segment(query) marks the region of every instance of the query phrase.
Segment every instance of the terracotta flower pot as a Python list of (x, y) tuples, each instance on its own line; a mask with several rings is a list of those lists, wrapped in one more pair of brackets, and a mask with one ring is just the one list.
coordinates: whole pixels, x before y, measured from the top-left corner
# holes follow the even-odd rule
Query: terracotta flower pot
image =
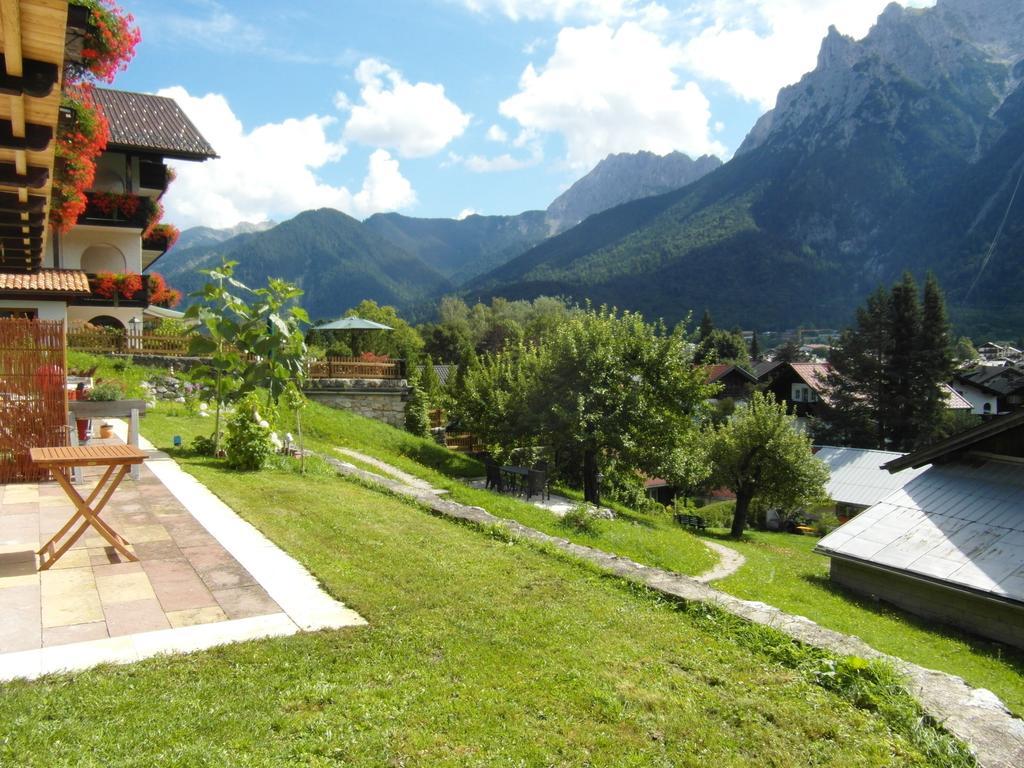
[(107, 439), (112, 438), (114, 434), (112, 425), (104, 423), (100, 427), (100, 439)]

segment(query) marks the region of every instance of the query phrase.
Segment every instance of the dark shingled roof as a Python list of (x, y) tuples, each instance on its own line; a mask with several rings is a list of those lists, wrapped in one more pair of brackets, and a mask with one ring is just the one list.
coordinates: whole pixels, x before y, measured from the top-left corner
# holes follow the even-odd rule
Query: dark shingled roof
[(165, 157), (188, 160), (203, 160), (217, 157), (216, 153), (173, 99), (154, 95), (99, 88), (95, 90), (96, 99), (106, 115), (110, 129), (109, 149), (151, 152)]

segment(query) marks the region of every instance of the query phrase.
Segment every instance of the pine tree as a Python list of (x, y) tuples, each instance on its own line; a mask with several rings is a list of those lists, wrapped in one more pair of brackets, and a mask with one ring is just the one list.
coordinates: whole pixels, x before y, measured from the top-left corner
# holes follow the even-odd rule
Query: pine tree
[(761, 353), (758, 336), (756, 330), (752, 334), (749, 350), (750, 361), (755, 363), (759, 361)]
[(708, 309), (705, 309), (699, 326), (696, 341), (698, 345), (705, 341), (715, 329), (711, 315)]
[(432, 357), (428, 354), (425, 358), (422, 374), (420, 378), (420, 384), (423, 390), (426, 395), (429, 409), (439, 407), (441, 401), (442, 387), (439, 377), (433, 364)]
[(901, 281), (892, 288), (890, 324), (891, 349), (887, 364), (881, 372), (887, 395), (879, 404), (879, 416), (887, 444), (878, 447), (903, 451), (912, 449), (918, 442), (918, 421), (916, 417), (923, 394), (935, 384), (924, 379), (919, 363), (919, 345), (922, 333), (922, 311), (918, 296), (918, 287), (910, 272), (905, 272)]
[(922, 320), (916, 360), (916, 380), (921, 386), (918, 403), (914, 416), (916, 422), (915, 428), (919, 441), (929, 441), (937, 435), (947, 412), (946, 392), (942, 384), (950, 380), (954, 370), (951, 331), (942, 290), (933, 274), (929, 273), (925, 281)]

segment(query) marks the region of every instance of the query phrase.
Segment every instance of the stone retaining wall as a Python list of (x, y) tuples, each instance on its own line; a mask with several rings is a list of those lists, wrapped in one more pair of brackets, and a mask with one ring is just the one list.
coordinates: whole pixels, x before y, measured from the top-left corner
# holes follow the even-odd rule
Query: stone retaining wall
[(341, 387), (330, 388), (324, 387), (308, 389), (304, 392), (309, 399), (327, 406), (345, 410), (386, 423), (397, 428), (405, 428), (405, 407), (408, 397), (409, 389), (403, 380), (398, 387), (395, 382), (388, 382), (389, 386), (376, 388), (356, 387), (345, 388)]

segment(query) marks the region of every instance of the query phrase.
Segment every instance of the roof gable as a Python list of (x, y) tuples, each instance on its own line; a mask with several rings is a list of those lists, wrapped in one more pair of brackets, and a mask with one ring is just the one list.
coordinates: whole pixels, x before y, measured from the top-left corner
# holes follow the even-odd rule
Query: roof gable
[(203, 160), (218, 157), (215, 151), (173, 99), (156, 95), (97, 88), (94, 97), (107, 118), (110, 129), (108, 148), (149, 152), (171, 158), (190, 160)]
[(895, 472), (911, 467), (920, 467), (930, 463), (948, 461), (960, 457), (969, 450), (980, 451), (1001, 452), (1002, 450), (1017, 451), (1006, 455), (1024, 456), (1024, 410), (1009, 415), (997, 417), (974, 428), (957, 434), (884, 465), (888, 471)]

